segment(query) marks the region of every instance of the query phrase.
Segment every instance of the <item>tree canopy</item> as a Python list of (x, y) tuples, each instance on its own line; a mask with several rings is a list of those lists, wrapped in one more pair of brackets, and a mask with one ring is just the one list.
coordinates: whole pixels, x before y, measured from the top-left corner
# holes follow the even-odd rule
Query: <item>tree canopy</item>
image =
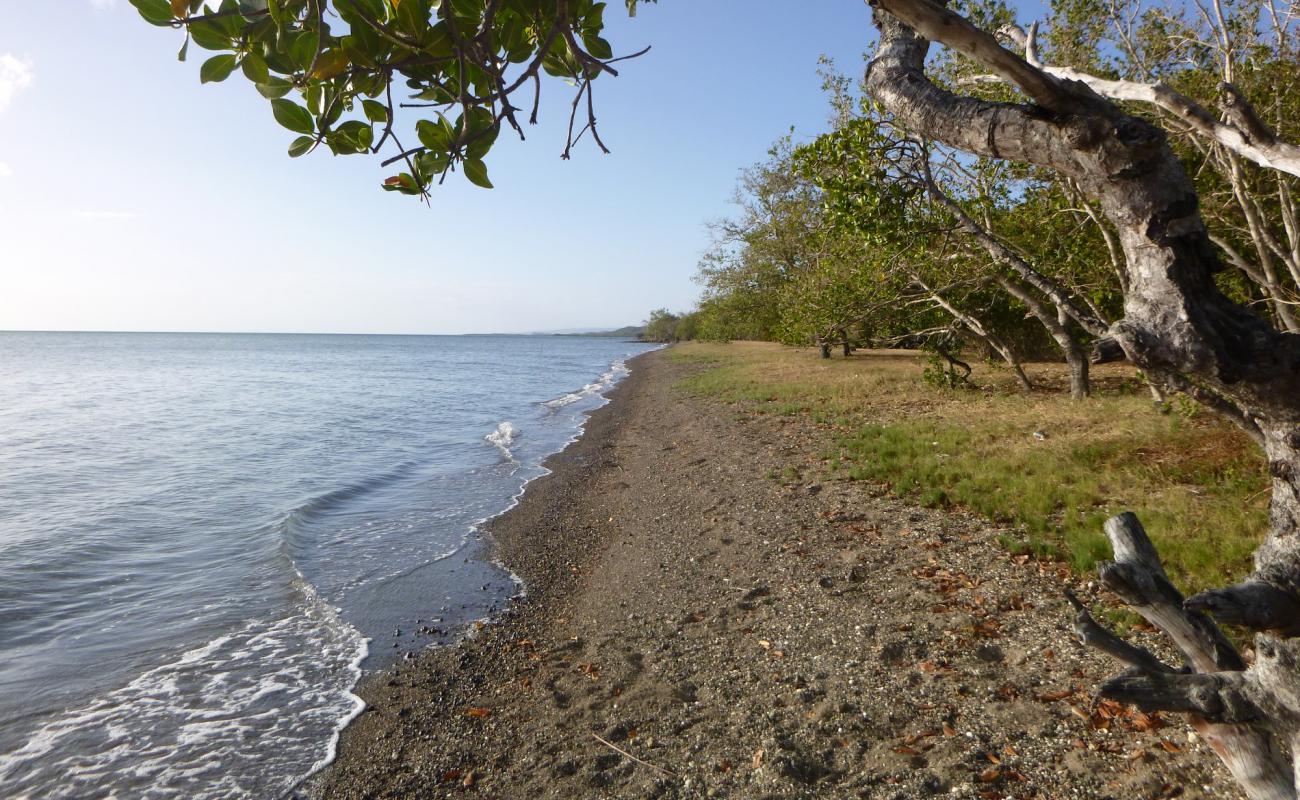
[[(536, 123), (544, 75), (564, 79), (574, 86), (564, 157), (586, 136), (605, 151), (596, 126), (594, 82), (603, 75), (618, 75), (615, 64), (640, 53), (618, 56), (602, 35), (607, 4), (590, 0), (222, 0), (216, 8), (199, 0), (129, 0), (147, 22), (184, 33), (179, 59), (186, 60), (192, 46), (214, 52), (200, 66), (201, 82), (221, 82), (236, 74), (252, 83), (268, 101), (276, 122), (297, 135), (288, 146), (289, 156), (298, 157), (324, 146), (336, 155), (381, 154), (395, 172), (384, 180), (383, 189), (421, 197), (455, 170), (480, 187), (492, 188), (485, 160), (504, 127), (523, 139), (526, 123)], [(655, 0), (625, 0), (626, 13), (635, 14), (638, 3)]]

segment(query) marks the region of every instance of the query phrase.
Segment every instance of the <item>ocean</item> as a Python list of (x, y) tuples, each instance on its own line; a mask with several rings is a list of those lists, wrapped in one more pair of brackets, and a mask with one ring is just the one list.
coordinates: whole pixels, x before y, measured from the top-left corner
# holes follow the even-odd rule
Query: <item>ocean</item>
[(545, 473), (541, 462), (579, 436), (584, 420), (626, 371), (625, 360), (649, 347), (610, 339), (550, 336), (383, 336), (56, 333), (0, 333), (0, 795), (7, 798), (269, 798), (293, 796), (303, 780), (332, 760), (339, 732), (362, 708), (353, 691), (360, 678), (430, 644), (453, 642), (521, 590), (512, 574), (487, 559), (489, 544), (476, 526), (514, 505), (528, 481)]

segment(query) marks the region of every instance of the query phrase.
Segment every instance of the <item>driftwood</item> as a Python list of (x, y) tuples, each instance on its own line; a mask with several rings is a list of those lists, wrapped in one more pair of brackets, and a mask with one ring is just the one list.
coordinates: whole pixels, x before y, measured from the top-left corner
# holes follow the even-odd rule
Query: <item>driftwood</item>
[(1116, 559), (1099, 567), (1102, 583), (1148, 622), (1171, 637), (1187, 662), (1181, 670), (1172, 669), (1146, 650), (1128, 643), (1096, 622), (1078, 598), (1068, 595), (1077, 612), (1074, 626), (1081, 642), (1104, 652), (1131, 668), (1099, 687), (1098, 695), (1151, 710), (1187, 713), (1194, 728), (1208, 742), (1253, 800), (1279, 800), (1295, 798), (1292, 770), (1272, 732), (1264, 724), (1268, 715), (1253, 699), (1255, 681), (1244, 660), (1215, 623), (1198, 608), (1205, 600), (1187, 603), (1166, 575), (1156, 550), (1135, 515), (1126, 512), (1109, 520), (1105, 527)]

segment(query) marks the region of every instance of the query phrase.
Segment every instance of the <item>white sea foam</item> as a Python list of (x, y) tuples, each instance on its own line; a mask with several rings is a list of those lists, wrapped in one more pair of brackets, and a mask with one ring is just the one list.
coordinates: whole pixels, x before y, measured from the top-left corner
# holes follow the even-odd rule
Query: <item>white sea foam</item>
[(498, 424), (495, 430), (487, 435), (485, 439), (499, 449), (507, 459), (515, 460), (510, 448), (521, 433), (511, 421), (505, 421)]
[(543, 402), (542, 405), (552, 410), (557, 410), (581, 401), (592, 396), (602, 394), (610, 389), (629, 373), (625, 360), (619, 359), (612, 364), (609, 370), (602, 374), (596, 381), (587, 384), (581, 389)]
[[(367, 641), (303, 584), (304, 601), (297, 612), (279, 619), (251, 621), (235, 632), (218, 637), (134, 678), (131, 682), (83, 706), (66, 711), (33, 733), (23, 747), (0, 755), (0, 785), (14, 798), (188, 798), (277, 797), (333, 760), (341, 730), (363, 710), (365, 704), (351, 691), (360, 677), (360, 664), (367, 653)], [(277, 741), (278, 747), (266, 749), (266, 742)]]

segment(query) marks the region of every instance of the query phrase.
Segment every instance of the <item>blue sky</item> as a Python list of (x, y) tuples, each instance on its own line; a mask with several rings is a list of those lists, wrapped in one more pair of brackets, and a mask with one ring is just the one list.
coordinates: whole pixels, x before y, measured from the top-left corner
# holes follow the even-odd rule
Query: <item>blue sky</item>
[(623, 66), (621, 78), (597, 82), (598, 118), (609, 157), (584, 144), (571, 162), (560, 161), (570, 88), (553, 80), (545, 86), (542, 120), (524, 143), (502, 141), (488, 159), (496, 190), (480, 190), (455, 177), (435, 192), (432, 207), (378, 189), (386, 172), (373, 157), (334, 158), (323, 152), (293, 161), (284, 154), (292, 135), (274, 123), (267, 104), (242, 78), (201, 86), (196, 74), (205, 52), (192, 48), (190, 62), (177, 63), (178, 34), (144, 24), (125, 0), (0, 0), (0, 297), (0, 329), (270, 331), (448, 333), (614, 326), (638, 322), (654, 307), (690, 308), (699, 290), (691, 278), (708, 238), (705, 222), (727, 214), (736, 176), (793, 125), (802, 139), (824, 130), (827, 113), (816, 72), (818, 55), (829, 54), (847, 72), (858, 74), (871, 36), (868, 8), (859, 0), (806, 0), (797, 4), (748, 0), (666, 0), (629, 20), (611, 4), (609, 39), (620, 53), (654, 45), (649, 55)]

